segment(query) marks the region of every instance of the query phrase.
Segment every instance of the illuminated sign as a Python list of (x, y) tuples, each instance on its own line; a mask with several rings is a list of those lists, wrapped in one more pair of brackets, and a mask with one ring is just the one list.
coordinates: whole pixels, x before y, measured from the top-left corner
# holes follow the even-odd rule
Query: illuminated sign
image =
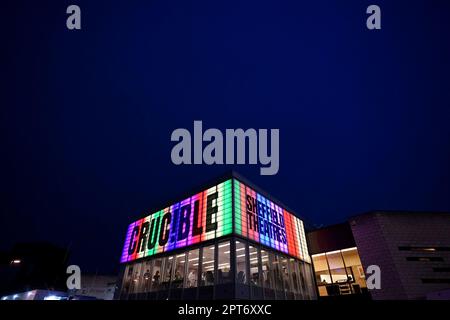
[(279, 251), (283, 252), (306, 261), (310, 261), (307, 248), (303, 222), (298, 218), (239, 181), (234, 179), (235, 215), (235, 233), (242, 236), (255, 241)]
[[(303, 223), (300, 219), (236, 179), (230, 179), (206, 190), (145, 217), (129, 225), (121, 258), (121, 262), (127, 262), (199, 243), (234, 233), (279, 251), (309, 262), (309, 257)], [(234, 193), (234, 209), (233, 206), (233, 191)]]
[(211, 239), (232, 233), (232, 181), (228, 180), (204, 191), (196, 194), (184, 200), (139, 220), (129, 225), (121, 258), (121, 262), (126, 262), (160, 253), (169, 251), (202, 242)]

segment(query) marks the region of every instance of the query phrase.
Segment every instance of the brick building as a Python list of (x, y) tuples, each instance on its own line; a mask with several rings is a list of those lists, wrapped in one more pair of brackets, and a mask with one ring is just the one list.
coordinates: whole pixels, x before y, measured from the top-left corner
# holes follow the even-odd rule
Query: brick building
[(371, 294), (374, 299), (424, 299), (430, 293), (450, 288), (450, 214), (446, 213), (388, 212), (374, 212), (354, 217), (349, 220), (356, 245), (360, 253), (363, 266), (377, 265), (381, 268), (381, 290), (372, 290)]

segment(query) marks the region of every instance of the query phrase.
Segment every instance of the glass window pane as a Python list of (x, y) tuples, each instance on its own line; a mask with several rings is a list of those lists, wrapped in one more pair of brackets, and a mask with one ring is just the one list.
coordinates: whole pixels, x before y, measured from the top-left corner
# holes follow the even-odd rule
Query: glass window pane
[[(343, 256), (344, 261), (347, 268), (347, 272), (350, 278), (351, 282), (354, 282), (354, 286), (359, 286), (359, 288), (365, 288), (366, 284), (364, 272), (360, 259), (357, 249), (353, 248), (354, 249), (346, 249), (341, 251)], [(359, 291), (357, 287), (354, 291)]]
[(222, 242), (218, 244), (218, 258), (217, 283), (224, 283), (231, 282), (230, 265), (230, 241), (226, 241), (228, 242)]
[(195, 249), (197, 250), (193, 250), (189, 251), (188, 256), (188, 274), (187, 278), (186, 287), (189, 288), (197, 287), (198, 274), (199, 266), (199, 249)]
[(300, 280), (301, 289), (302, 289), (304, 293), (306, 290), (306, 283), (305, 279), (307, 279), (306, 273), (305, 268), (306, 270), (306, 263), (302, 262), (299, 262)]
[(315, 271), (316, 281), (319, 286), (322, 285), (331, 284), (332, 282), (328, 267), (326, 255), (324, 254), (319, 254), (321, 255), (316, 255), (312, 257), (314, 267)]
[(281, 274), (279, 257), (276, 255), (272, 253), (269, 253), (269, 259), (271, 262), (273, 271), (275, 287), (277, 288), (275, 289), (279, 291), (283, 290), (282, 278), (282, 274)]
[(292, 280), (292, 284), (293, 286), (292, 291), (296, 293), (299, 293), (299, 278), (298, 273), (299, 275), (297, 263), (296, 265), (294, 258), (293, 260), (291, 257), (289, 260), (289, 266)]
[(328, 253), (326, 255), (328, 262), (333, 283), (346, 282), (347, 280), (347, 275), (346, 271), (344, 267), (344, 264), (340, 251), (336, 252)]
[(214, 261), (215, 246), (213, 245), (211, 246), (205, 247), (203, 248), (202, 265), (202, 280), (201, 285), (206, 286), (214, 285)]
[(131, 292), (135, 293), (139, 292), (141, 273), (142, 263), (136, 263), (134, 267), (132, 282), (132, 290)]
[(259, 253), (257, 248), (253, 246), (250, 245), (249, 248), (250, 269), (250, 280), (252, 285), (258, 286), (262, 286), (262, 275), (259, 274)]
[(354, 266), (361, 265), (360, 257), (356, 248), (354, 248), (350, 249), (342, 250), (342, 255), (344, 259), (345, 265), (348, 267)]
[(171, 257), (166, 257), (164, 263), (164, 271), (162, 281), (162, 289), (168, 289), (169, 287), (170, 282), (171, 278), (171, 275), (173, 271), (174, 261), (175, 261), (174, 256), (169, 256)]
[(122, 290), (121, 294), (127, 295), (126, 294), (130, 293), (131, 288), (132, 278), (134, 271), (134, 266), (135, 265), (131, 264), (126, 267), (124, 275), (124, 280), (122, 286)]
[(141, 292), (149, 292), (151, 287), (151, 274), (152, 262), (154, 261), (146, 261), (143, 266), (143, 271), (142, 269), (143, 274), (142, 279), (142, 288)]
[(326, 254), (330, 270), (334, 269), (343, 268), (344, 266), (344, 264), (340, 251), (338, 251), (336, 252), (328, 253)]
[(313, 278), (313, 269), (311, 264), (307, 263), (302, 263), (305, 270), (305, 278), (303, 279), (307, 279), (306, 284), (302, 284), (307, 287), (306, 298), (309, 299), (315, 299), (316, 297), (316, 288), (312, 280)]
[(155, 291), (159, 290), (161, 281), (161, 273), (162, 263), (162, 259), (158, 258), (160, 259), (155, 259), (152, 274), (152, 282), (151, 291)]
[(328, 266), (325, 254), (320, 254), (318, 255), (314, 255), (312, 258), (315, 270), (317, 271), (321, 271), (328, 270)]
[(291, 291), (290, 280), (290, 275), (288, 267), (288, 259), (285, 257), (281, 256), (280, 258), (279, 256), (281, 272), (283, 281), (284, 288), (285, 292)]
[(263, 271), (264, 286), (267, 288), (274, 289), (272, 270), (271, 265), (269, 262), (269, 255), (267, 251), (263, 250), (261, 250), (262, 269)]
[(246, 272), (247, 274), (246, 253), (246, 248), (245, 243), (238, 241), (236, 241), (236, 253), (235, 251), (236, 259), (236, 282), (240, 284), (246, 284), (247, 282), (247, 277)]
[(186, 253), (184, 253), (176, 255), (174, 268), (175, 272), (172, 281), (172, 288), (182, 288), (183, 284), (185, 268)]

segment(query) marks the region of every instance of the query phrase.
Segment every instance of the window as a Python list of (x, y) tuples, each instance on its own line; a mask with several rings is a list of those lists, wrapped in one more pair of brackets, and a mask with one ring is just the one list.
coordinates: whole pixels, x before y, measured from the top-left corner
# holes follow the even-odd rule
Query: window
[(235, 256), (236, 254), (236, 283), (241, 284), (247, 284), (247, 273), (246, 252), (246, 248), (245, 243), (238, 241), (236, 241)]
[(186, 253), (184, 253), (176, 255), (174, 268), (175, 272), (173, 276), (172, 283), (172, 288), (182, 288), (183, 286), (184, 275), (185, 271)]
[(203, 248), (202, 263), (202, 280), (201, 284), (204, 286), (209, 286), (214, 285), (214, 266), (215, 256), (214, 258), (215, 250), (215, 246), (213, 245), (211, 246), (205, 247)]
[(131, 287), (131, 291), (129, 292), (135, 293), (139, 292), (140, 282), (140, 277), (141, 273), (142, 263), (138, 263), (134, 265), (134, 269), (132, 277)]
[(159, 290), (161, 282), (161, 273), (162, 263), (162, 259), (159, 258), (154, 260), (153, 272), (152, 277), (152, 282), (151, 291), (155, 291)]
[(143, 274), (142, 279), (142, 292), (148, 292), (150, 291), (152, 278), (151, 274), (151, 270), (153, 261), (146, 261), (143, 266), (143, 271), (142, 269)]
[(270, 261), (273, 272), (273, 277), (276, 290), (281, 291), (283, 290), (282, 278), (282, 274), (281, 274), (279, 257), (271, 252), (269, 254), (269, 261)]
[(249, 253), (250, 273), (250, 283), (253, 285), (258, 286), (262, 286), (262, 275), (260, 275), (259, 266), (259, 258), (260, 260), (259, 250), (253, 246), (249, 245)]
[(300, 281), (301, 287), (303, 291), (306, 291), (306, 283), (305, 279), (307, 279), (306, 270), (306, 264), (302, 262), (299, 262), (300, 277)]
[(280, 264), (280, 268), (283, 282), (284, 290), (284, 291), (288, 292), (291, 291), (290, 280), (290, 274), (288, 264), (288, 259), (285, 257), (279, 257)]
[(291, 275), (292, 281), (292, 286), (293, 286), (292, 290), (294, 293), (298, 293), (300, 292), (299, 287), (300, 287), (299, 282), (299, 273), (298, 266), (295, 260), (291, 258), (289, 260), (289, 267)]
[(122, 288), (122, 292), (123, 294), (127, 294), (130, 292), (131, 286), (132, 278), (134, 271), (134, 264), (126, 266), (125, 275)]
[(218, 244), (218, 256), (217, 277), (217, 283), (224, 283), (231, 282), (230, 265), (230, 241), (225, 241), (227, 242), (222, 242)]
[(362, 266), (358, 252), (356, 248), (350, 248), (342, 250), (341, 251), (345, 266), (347, 267), (347, 274), (349, 279), (352, 283), (352, 290), (358, 292), (362, 288), (366, 288), (366, 284), (364, 272)]
[(274, 289), (273, 277), (272, 273), (272, 269), (271, 265), (269, 261), (269, 255), (267, 251), (263, 250), (261, 250), (261, 257), (262, 265), (263, 279), (265, 288)]
[(305, 289), (303, 290), (307, 289), (305, 292), (305, 298), (308, 299), (314, 299), (316, 296), (316, 291), (314, 285), (312, 281), (305, 281), (305, 279), (312, 279), (313, 277), (313, 270), (311, 264), (305, 262), (301, 262), (302, 267), (305, 273), (305, 277), (303, 278), (302, 279), (302, 287)]
[(315, 270), (316, 277), (316, 281), (318, 285), (324, 285), (332, 283), (331, 276), (329, 272), (328, 264), (327, 262), (326, 255), (324, 254), (318, 254), (320, 255), (315, 255), (312, 257)]
[[(350, 293), (362, 293), (361, 289), (366, 287), (365, 277), (358, 252), (356, 247), (351, 248), (313, 255), (312, 257), (318, 289), (320, 296), (323, 296)], [(311, 269), (305, 265), (305, 271), (309, 274), (311, 273)], [(313, 290), (309, 289), (310, 293), (314, 294)]]
[(188, 288), (192, 288), (197, 287), (198, 283), (197, 282), (198, 278), (199, 262), (199, 249), (195, 249), (197, 250), (193, 250), (189, 251), (188, 256), (188, 268), (187, 270), (188, 274), (186, 283), (186, 287)]
[(336, 283), (347, 282), (347, 274), (344, 265), (343, 259), (340, 251), (334, 251), (336, 252), (331, 252), (326, 254), (331, 275), (331, 279), (333, 283)]
[(173, 270), (174, 262), (175, 261), (174, 256), (169, 256), (171, 257), (166, 257), (164, 261), (164, 271), (161, 286), (162, 284), (162, 289), (168, 289), (170, 284), (171, 276)]

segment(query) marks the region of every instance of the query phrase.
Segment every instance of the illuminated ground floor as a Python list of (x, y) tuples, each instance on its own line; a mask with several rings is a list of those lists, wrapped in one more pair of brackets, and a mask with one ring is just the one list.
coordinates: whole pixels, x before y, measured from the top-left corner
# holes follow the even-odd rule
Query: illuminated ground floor
[(238, 237), (225, 237), (225, 238), (209, 241), (185, 250), (180, 250), (131, 263), (123, 267), (123, 282), (120, 294), (120, 299), (176, 299), (294, 299), (315, 299), (316, 294), (311, 265), (300, 260), (281, 253), (251, 241)]

